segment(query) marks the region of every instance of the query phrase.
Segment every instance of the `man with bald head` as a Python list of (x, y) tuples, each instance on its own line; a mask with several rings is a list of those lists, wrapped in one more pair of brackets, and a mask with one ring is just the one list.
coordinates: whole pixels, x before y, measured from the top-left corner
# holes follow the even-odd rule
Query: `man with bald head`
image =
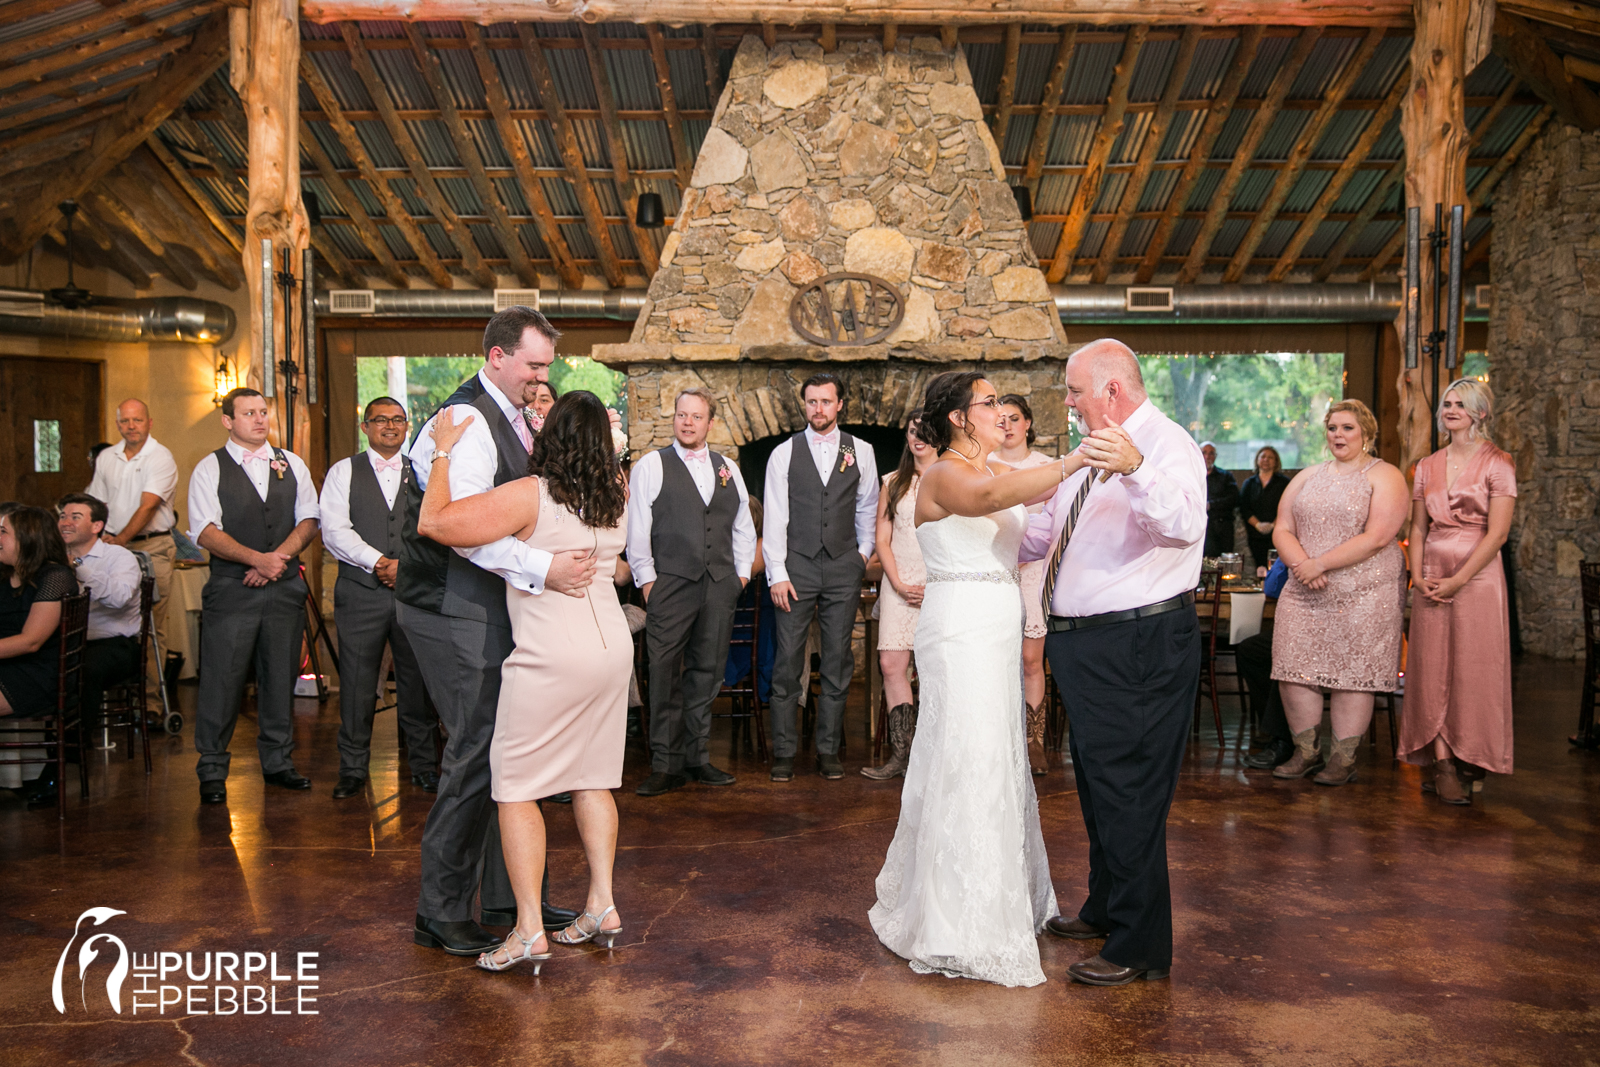
[(84, 492), (105, 503), (109, 514), (103, 540), (150, 556), (159, 595), (153, 610), (153, 620), (161, 648), (170, 647), (166, 629), (168, 597), (176, 549), (171, 533), (176, 520), (173, 508), (179, 473), (172, 452), (151, 435), (152, 420), (146, 403), (131, 397), (117, 407), (117, 425), (124, 446), (104, 449), (98, 456), (92, 481)]
[(1101, 986), (1168, 977), (1172, 958), (1172, 926), (1165, 829), (1194, 708), (1200, 663), (1200, 640), (1194, 601), (1206, 528), (1205, 464), (1191, 436), (1148, 401), (1137, 359), (1121, 342), (1100, 339), (1075, 352), (1067, 364), (1065, 403), (1084, 438), (1079, 448), (1091, 466), (1064, 481), (1049, 504), (1031, 522), (1019, 558), (1047, 560), (1043, 593), (1047, 622), (1046, 651), (1067, 712), (1074, 776), (1089, 840), (1089, 895), (1076, 917), (1051, 919), (1046, 926), (1055, 935), (1078, 940), (1106, 939), (1100, 954), (1067, 968), (1073, 980)]

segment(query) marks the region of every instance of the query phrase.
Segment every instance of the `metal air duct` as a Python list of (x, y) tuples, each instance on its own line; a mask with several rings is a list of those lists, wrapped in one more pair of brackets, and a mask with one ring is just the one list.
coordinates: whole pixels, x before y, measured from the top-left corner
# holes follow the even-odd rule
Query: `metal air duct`
[[(1400, 284), (1312, 284), (1272, 283), (1169, 286), (1056, 285), (1051, 288), (1060, 318), (1067, 323), (1159, 323), (1214, 324), (1262, 322), (1311, 323), (1394, 322), (1401, 310), (1402, 292)], [(1477, 321), (1487, 320), (1489, 308), (1479, 305), (1480, 287), (1467, 287), (1466, 319)]]
[(573, 290), (378, 290), (318, 290), (313, 304), (317, 315), (357, 315), (379, 317), (453, 317), (485, 319), (507, 306), (520, 305), (534, 307), (550, 318), (599, 318), (633, 322), (648, 299), (644, 289)]
[(158, 341), (219, 344), (231, 339), (237, 325), (233, 309), (216, 302), (187, 297), (170, 297), (123, 300), (72, 310), (47, 302), (45, 293), (26, 290), (0, 289), (0, 332), (80, 338), (114, 342), (154, 342)]

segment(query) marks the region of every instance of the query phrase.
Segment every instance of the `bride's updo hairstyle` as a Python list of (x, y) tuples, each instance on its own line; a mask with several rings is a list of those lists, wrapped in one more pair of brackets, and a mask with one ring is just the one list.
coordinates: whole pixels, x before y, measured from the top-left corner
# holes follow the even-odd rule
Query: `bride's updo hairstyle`
[(951, 413), (959, 411), (964, 413), (970, 403), (974, 385), (986, 378), (982, 372), (945, 372), (932, 379), (926, 390), (922, 416), (915, 431), (918, 437), (939, 452), (950, 447), (959, 430), (950, 418)]
[(594, 393), (575, 389), (559, 397), (546, 415), (543, 427), (535, 437), (528, 461), (528, 474), (544, 478), (552, 499), (577, 513), (584, 525), (593, 529), (612, 528), (622, 520), (626, 502), (626, 487), (615, 452), (607, 408)]

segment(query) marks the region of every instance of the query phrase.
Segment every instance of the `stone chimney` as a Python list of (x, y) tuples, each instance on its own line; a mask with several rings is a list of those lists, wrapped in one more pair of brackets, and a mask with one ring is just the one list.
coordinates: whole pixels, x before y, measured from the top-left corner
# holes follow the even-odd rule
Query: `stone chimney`
[[(741, 44), (630, 343), (595, 347), (594, 357), (630, 374), (630, 440), (636, 450), (668, 443), (673, 400), (680, 388), (704, 384), (724, 399), (717, 442), (723, 449), (801, 428), (797, 383), (825, 365), (847, 382), (846, 422), (897, 425), (920, 400), (925, 379), (943, 370), (980, 366), (1007, 392), (1057, 391), (1067, 342), (960, 51), (946, 52), (937, 38), (913, 38), (886, 55), (876, 41), (850, 42), (827, 54), (814, 42), (785, 43), (771, 50), (750, 35)], [(904, 319), (879, 342), (849, 348), (818, 345), (800, 336), (791, 323), (790, 304), (801, 287), (839, 271), (874, 276), (901, 294)], [(1066, 431), (1059, 403), (1035, 404), (1036, 430), (1046, 437)]]

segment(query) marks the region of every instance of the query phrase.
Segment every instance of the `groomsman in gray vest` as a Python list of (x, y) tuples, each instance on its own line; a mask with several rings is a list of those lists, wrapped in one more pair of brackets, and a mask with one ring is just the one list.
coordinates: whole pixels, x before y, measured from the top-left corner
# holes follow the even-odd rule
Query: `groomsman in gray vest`
[[(516, 908), (501, 850), (497, 814), (491, 796), (490, 750), (500, 693), (502, 663), (514, 647), (505, 593), (507, 582), (529, 594), (583, 596), (597, 569), (586, 553), (575, 551), (551, 555), (510, 536), (477, 548), (452, 550), (418, 534), (417, 519), (435, 453), (430, 426), (423, 426), (407, 452), (411, 468), (396, 593), (398, 620), (417, 656), (426, 687), (447, 733), (439, 790), (421, 839), (421, 885), (413, 942), (467, 957), (498, 947), (504, 940), (485, 931), (471, 915), (481, 884), (480, 919), (487, 925), (514, 926)], [(516, 306), (494, 315), (484, 332), (484, 367), (461, 385), (443, 406), (466, 406), (452, 415), (458, 425), (471, 413), (474, 421), (450, 452), (449, 478), (456, 500), (525, 476), (534, 433), (527, 411), (553, 360), (558, 331), (537, 310)], [(560, 929), (578, 918), (576, 912), (550, 906), (547, 883), (542, 898), (545, 929)]]
[(259, 758), (266, 783), (288, 789), (309, 789), (312, 783), (293, 768), (292, 701), (300, 660), (308, 590), (298, 556), (318, 530), (317, 491), (307, 466), (297, 455), (268, 444), (269, 414), (265, 399), (256, 389), (236, 388), (222, 399), (222, 423), (230, 435), (224, 447), (202, 458), (193, 471), (189, 489), (190, 539), (211, 554), (209, 578), (204, 588), (200, 667), (202, 678), (196, 711), (195, 740), (201, 803), (224, 803), (230, 759), (229, 748), (252, 662), (256, 671)]
[(337, 558), (339, 574), (334, 593), (341, 679), (340, 772), (332, 797), (340, 800), (361, 793), (367, 782), (372, 732), (384, 646), (392, 648), (396, 683), (396, 715), (406, 741), (412, 783), (429, 793), (437, 793), (435, 724), (436, 720), (411, 644), (397, 622), (394, 595), (405, 515), (405, 459), (400, 454), (409, 420), (402, 404), (389, 397), (380, 397), (367, 404), (362, 425), (370, 448), (334, 464), (326, 476), (320, 502), (323, 544)]
[(708, 448), (707, 440), (716, 412), (716, 400), (708, 390), (696, 387), (680, 393), (675, 400), (673, 444), (643, 456), (631, 469), (627, 530), (629, 566), (646, 599), (646, 636), (650, 662), (650, 745), (653, 771), (636, 790), (640, 796), (657, 796), (682, 787), (691, 779), (708, 785), (732, 785), (736, 778), (709, 762), (711, 706), (720, 691), (727, 658), (736, 603), (751, 574), (757, 538), (748, 505), (748, 493), (737, 466)]
[(803, 697), (807, 638), (814, 612), (819, 622), (822, 684), (815, 731), (818, 772), (826, 779), (839, 780), (845, 772), (838, 756), (844, 706), (853, 671), (852, 634), (866, 563), (874, 550), (879, 483), (871, 445), (843, 432), (837, 424), (844, 408), (841, 379), (824, 371), (805, 380), (800, 391), (808, 428), (779, 444), (768, 459), (764, 492), (763, 553), (777, 615), (771, 710), (774, 758), (770, 774), (772, 781), (791, 781), (798, 741), (797, 710)]

